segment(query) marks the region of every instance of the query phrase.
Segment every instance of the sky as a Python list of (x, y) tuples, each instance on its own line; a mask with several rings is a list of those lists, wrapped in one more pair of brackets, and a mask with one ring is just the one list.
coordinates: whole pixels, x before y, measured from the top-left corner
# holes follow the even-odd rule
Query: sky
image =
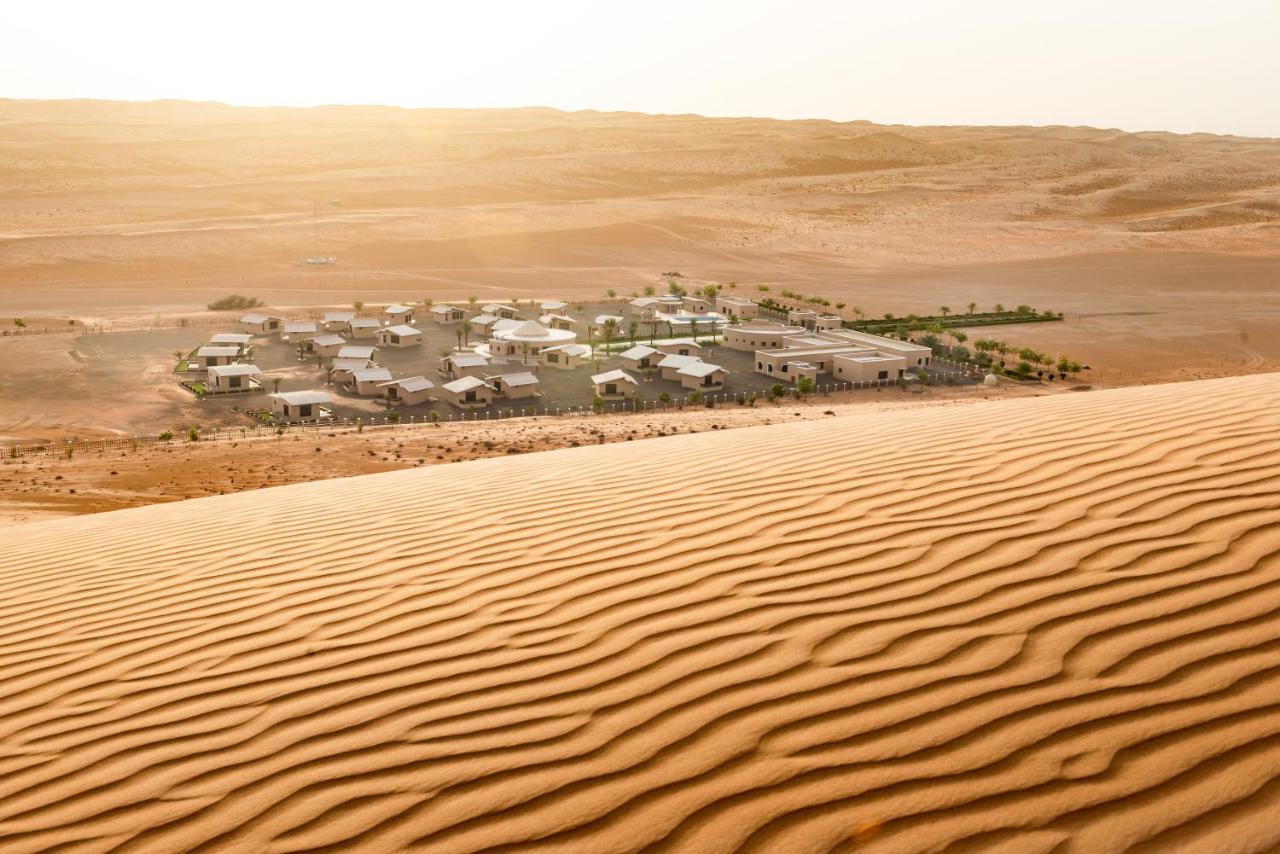
[(452, 0), (448, 2), (228, 0), (206, 3), (142, 0), (0, 0), (0, 97), (212, 100), (249, 105), (384, 104), (412, 107), (494, 107), (523, 106), (789, 118), (861, 119), (902, 124), (1057, 124), (1280, 137), (1280, 0), (1105, 0), (876, 0), (732, 0), (594, 0)]

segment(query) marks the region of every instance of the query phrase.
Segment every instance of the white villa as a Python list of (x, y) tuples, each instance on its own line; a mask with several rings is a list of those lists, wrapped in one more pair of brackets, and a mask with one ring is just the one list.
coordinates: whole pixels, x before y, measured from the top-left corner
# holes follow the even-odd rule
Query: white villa
[(719, 366), (698, 360), (679, 368), (675, 372), (683, 387), (690, 390), (711, 391), (717, 391), (723, 388), (727, 371)]
[(347, 345), (347, 341), (342, 336), (335, 334), (319, 335), (307, 342), (307, 350), (323, 357), (330, 358), (337, 356), (340, 350)]
[(647, 368), (656, 368), (658, 363), (666, 354), (657, 348), (641, 344), (639, 344), (620, 353), (619, 358), (626, 368), (637, 371), (642, 371)]
[(678, 371), (686, 366), (702, 361), (696, 356), (674, 355), (665, 355), (656, 365), (661, 372), (662, 379), (666, 380), (683, 381)]
[(703, 347), (695, 340), (691, 338), (681, 338), (658, 342), (653, 345), (659, 352), (670, 355), (689, 356), (698, 356)]
[(209, 368), (206, 385), (213, 393), (226, 393), (259, 389), (261, 385), (258, 379), (262, 373), (257, 366), (249, 364), (233, 364), (213, 366)]
[(407, 405), (415, 405), (428, 402), (432, 399), (430, 393), (435, 387), (434, 383), (422, 376), (415, 376), (381, 383), (380, 387), (384, 389), (387, 399), (392, 402)]
[(717, 313), (741, 321), (754, 319), (758, 314), (758, 305), (752, 300), (740, 297), (733, 296), (717, 295), (715, 299), (715, 309)]
[(270, 335), (279, 331), (283, 322), (283, 318), (276, 316), (257, 313), (248, 313), (239, 318), (240, 325), (249, 331), (259, 335)]
[(556, 300), (550, 300), (540, 303), (540, 310), (551, 313), (562, 313), (569, 305), (565, 302)]
[(483, 378), (498, 393), (510, 399), (521, 399), (539, 396), (538, 389), (539, 379), (531, 372), (526, 371), (511, 374), (490, 376)]
[(634, 377), (619, 369), (592, 376), (591, 380), (594, 387), (595, 395), (607, 400), (634, 397), (638, 392), (638, 384)]
[(448, 305), (442, 304), (433, 306), (430, 311), (433, 320), (442, 324), (448, 324), (459, 323), (465, 320), (467, 316), (467, 312), (463, 309)]
[(359, 358), (334, 358), (330, 367), (331, 378), (334, 382), (343, 383), (350, 381), (353, 372), (369, 368), (374, 366), (372, 360)]
[(505, 304), (494, 303), (485, 305), (481, 309), (481, 313), (491, 315), (505, 319), (515, 319), (517, 315), (516, 308)]
[(349, 359), (363, 359), (367, 360), (372, 359), (376, 348), (372, 346), (358, 345), (353, 345), (347, 344), (339, 349), (336, 354), (336, 358)]
[(316, 336), (317, 332), (317, 323), (310, 321), (286, 321), (283, 326), (282, 333), (282, 340), (298, 342), (302, 342), (310, 339)]
[(396, 325), (403, 324), (408, 325), (414, 323), (414, 307), (402, 304), (394, 304), (386, 307), (383, 313), (387, 316), (389, 325)]
[(487, 346), (491, 357), (528, 359), (532, 358), (536, 361), (544, 348), (557, 346), (574, 342), (577, 334), (570, 330), (550, 329), (534, 321), (523, 321), (513, 327), (494, 330)]
[(354, 312), (338, 311), (331, 311), (324, 314), (321, 324), (325, 330), (333, 332), (350, 332), (350, 325), (356, 316)]
[(590, 346), (577, 343), (572, 343), (543, 348), (540, 353), (541, 359), (541, 364), (548, 367), (562, 369), (573, 369), (592, 359), (593, 351)]
[(659, 304), (656, 298), (650, 297), (639, 297), (631, 300), (628, 304), (629, 311), (642, 320), (656, 320), (659, 309)]
[(576, 325), (577, 321), (569, 316), (561, 314), (550, 313), (539, 316), (539, 322), (548, 327), (554, 329), (571, 329)]
[(466, 376), (440, 386), (443, 400), (461, 409), (470, 409), (488, 406), (492, 403), (494, 390), (484, 379), (474, 376)]
[(283, 423), (293, 423), (317, 420), (329, 417), (332, 413), (328, 407), (332, 402), (332, 397), (327, 392), (316, 390), (276, 393), (269, 395), (271, 411), (276, 421)]
[(387, 368), (375, 366), (352, 371), (348, 384), (355, 393), (362, 396), (381, 396), (385, 394), (382, 387), (384, 383), (392, 381), (391, 373)]
[(441, 365), (440, 372), (451, 379), (458, 379), (470, 376), (482, 376), (489, 371), (490, 360), (486, 356), (473, 352), (462, 352), (460, 353), (453, 353), (443, 358)]
[(210, 367), (228, 365), (237, 359), (242, 355), (239, 346), (227, 346), (205, 345), (196, 350), (196, 360), (199, 370), (208, 370)]
[(357, 317), (349, 321), (347, 325), (350, 337), (354, 339), (371, 339), (375, 337), (377, 332), (382, 328), (381, 322), (374, 318), (361, 318)]
[(220, 346), (235, 346), (239, 348), (241, 355), (244, 355), (250, 348), (253, 336), (246, 333), (219, 333), (212, 336), (209, 341), (209, 345)]
[(401, 348), (420, 346), (423, 341), (423, 332), (414, 327), (405, 325), (398, 325), (384, 328), (375, 333), (379, 345), (390, 347)]

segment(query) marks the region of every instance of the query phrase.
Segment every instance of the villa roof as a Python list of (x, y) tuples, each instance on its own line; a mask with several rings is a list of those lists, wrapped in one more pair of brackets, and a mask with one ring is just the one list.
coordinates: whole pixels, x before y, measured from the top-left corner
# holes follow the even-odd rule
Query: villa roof
[(430, 310), (432, 313), (439, 314), (447, 314), (461, 309), (459, 309), (447, 304), (434, 305)]
[(692, 338), (677, 338), (663, 341), (657, 342), (657, 347), (668, 346), (686, 346), (698, 349), (702, 349), (702, 345)]
[(338, 335), (329, 334), (318, 336), (312, 340), (314, 344), (322, 346), (344, 346), (347, 340)]
[(620, 353), (618, 357), (622, 359), (635, 360), (643, 359), (648, 356), (660, 353), (661, 351), (647, 345), (636, 345)]
[(268, 396), (291, 405), (322, 404), (333, 402), (330, 393), (318, 390), (305, 390), (289, 392), (275, 393)]
[(355, 318), (354, 312), (349, 312), (336, 311), (332, 312), (326, 312), (323, 318), (323, 322), (327, 323), (334, 322), (349, 322)]
[(701, 361), (697, 356), (686, 356), (671, 354), (665, 356), (657, 365), (661, 368), (672, 368), (679, 369), (693, 363)]
[(384, 312), (388, 314), (401, 314), (410, 313), (413, 311), (413, 307), (400, 304), (392, 304), (385, 308)]
[(494, 327), (494, 335), (506, 341), (539, 343), (554, 342), (560, 342), (567, 343), (575, 337), (572, 331), (550, 329), (533, 320), (521, 321), (516, 326), (501, 329)]
[(469, 322), (474, 326), (479, 326), (484, 327), (493, 324), (502, 318), (495, 316), (495, 315), (484, 313), (471, 318)]
[(617, 369), (608, 372), (591, 376), (593, 384), (600, 384), (610, 382), (622, 381), (637, 385), (637, 380), (621, 369)]
[(423, 334), (415, 327), (401, 324), (389, 327), (381, 331), (388, 334), (393, 334), (400, 337), (417, 334)]
[(371, 359), (376, 348), (368, 346), (347, 345), (340, 348), (337, 354), (338, 358), (352, 358)]
[(507, 318), (498, 318), (492, 324), (490, 329), (491, 333), (495, 333), (513, 329), (521, 325), (524, 321)]
[(422, 376), (415, 376), (381, 383), (380, 386), (384, 387), (391, 386), (397, 386), (406, 391), (419, 391), (434, 388), (434, 383)]
[(542, 348), (541, 353), (554, 352), (560, 352), (572, 356), (590, 357), (592, 354), (592, 348), (587, 345), (576, 343), (571, 343)]
[(562, 301), (550, 300), (541, 303), (540, 308), (545, 311), (554, 312), (560, 311), (567, 307), (567, 303)]
[(445, 390), (455, 393), (459, 393), (480, 387), (493, 388), (485, 380), (472, 376), (468, 376), (453, 381), (442, 386)]
[(531, 385), (535, 385), (539, 383), (537, 376), (531, 372), (527, 371), (485, 378), (488, 380), (498, 379), (505, 383), (508, 387), (517, 387)]
[(391, 380), (391, 373), (386, 367), (374, 367), (356, 370), (351, 372), (352, 378), (356, 382), (379, 381), (386, 381)]
[(200, 347), (196, 352), (196, 356), (201, 357), (235, 356), (240, 354), (240, 348), (232, 346), (225, 346), (207, 345)]
[(210, 375), (221, 376), (235, 376), (256, 375), (262, 373), (260, 369), (255, 365), (249, 364), (234, 364), (236, 365), (216, 366), (211, 366), (208, 372)]
[(283, 331), (287, 333), (315, 332), (317, 327), (315, 323), (310, 321), (292, 321), (284, 323)]
[(720, 366), (700, 361), (696, 361), (678, 369), (677, 373), (681, 375), (695, 377), (705, 377), (718, 372), (728, 372)]
[(247, 344), (252, 340), (252, 336), (246, 333), (218, 333), (210, 337), (210, 344), (228, 344), (232, 343), (239, 344)]
[(267, 315), (256, 313), (244, 314), (239, 319), (239, 323), (254, 324), (260, 324), (268, 320), (277, 319), (281, 318), (271, 315)]
[(514, 307), (507, 304), (499, 303), (491, 303), (483, 306), (481, 310), (485, 313), (494, 313), (501, 310), (510, 311), (515, 311)]
[(549, 313), (541, 316), (539, 319), (540, 323), (547, 324), (552, 320), (565, 321), (571, 323), (578, 323), (575, 319), (566, 315), (555, 313)]
[(640, 308), (656, 304), (657, 300), (651, 297), (641, 297), (630, 300), (630, 305)]
[(597, 325), (602, 326), (609, 320), (613, 320), (617, 326), (621, 327), (626, 321), (624, 317), (619, 315), (612, 315), (605, 314), (596, 316), (594, 323)]
[(360, 328), (381, 327), (381, 322), (375, 318), (357, 318), (350, 319), (349, 323), (352, 328)]
[(460, 354), (452, 354), (446, 358), (456, 367), (471, 367), (488, 365), (489, 361), (487, 357), (477, 353), (462, 353)]
[(352, 358), (348, 357), (344, 358), (334, 358), (331, 368), (335, 371), (351, 371), (363, 369), (370, 365), (370, 360), (363, 358)]

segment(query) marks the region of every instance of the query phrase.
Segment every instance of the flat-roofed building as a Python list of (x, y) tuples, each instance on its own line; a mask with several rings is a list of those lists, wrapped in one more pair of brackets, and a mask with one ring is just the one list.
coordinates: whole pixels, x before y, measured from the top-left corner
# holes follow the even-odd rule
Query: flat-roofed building
[(800, 327), (767, 321), (756, 321), (726, 326), (723, 331), (722, 345), (733, 350), (752, 352), (762, 349), (776, 349), (782, 347), (787, 337), (803, 334), (804, 330)]
[(902, 356), (906, 361), (908, 367), (927, 367), (931, 364), (932, 352), (928, 347), (910, 342), (885, 337), (855, 330), (840, 329), (823, 332), (822, 336), (834, 341), (846, 341), (853, 344), (860, 344), (888, 353)]
[(834, 357), (841, 354), (858, 355), (871, 354), (875, 352), (874, 348), (846, 343), (833, 342), (820, 346), (792, 347), (779, 349), (755, 351), (755, 369), (757, 373), (781, 379), (792, 380), (792, 372), (787, 364), (793, 362), (803, 362), (811, 365), (821, 373), (832, 373)]
[(903, 376), (907, 366), (906, 359), (899, 355), (877, 352), (838, 355), (833, 358), (834, 368), (832, 372), (836, 379), (848, 382), (861, 382), (893, 380)]
[(715, 311), (737, 321), (750, 320), (758, 316), (759, 307), (755, 302), (747, 298), (725, 295), (717, 295), (715, 299)]

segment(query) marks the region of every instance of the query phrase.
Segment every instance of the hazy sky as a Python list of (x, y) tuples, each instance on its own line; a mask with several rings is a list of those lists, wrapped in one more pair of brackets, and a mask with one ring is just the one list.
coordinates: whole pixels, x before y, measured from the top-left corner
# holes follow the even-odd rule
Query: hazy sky
[(558, 107), (869, 120), (918, 124), (1067, 124), (1280, 136), (1280, 0), (1073, 0), (1067, 3), (1042, 0), (786, 0), (780, 3), (751, 0), (526, 0), (522, 2), (349, 0), (340, 2), (129, 0), (0, 0), (0, 96), (32, 98), (179, 98), (249, 104), (381, 103), (408, 106), (482, 107), (542, 105)]

